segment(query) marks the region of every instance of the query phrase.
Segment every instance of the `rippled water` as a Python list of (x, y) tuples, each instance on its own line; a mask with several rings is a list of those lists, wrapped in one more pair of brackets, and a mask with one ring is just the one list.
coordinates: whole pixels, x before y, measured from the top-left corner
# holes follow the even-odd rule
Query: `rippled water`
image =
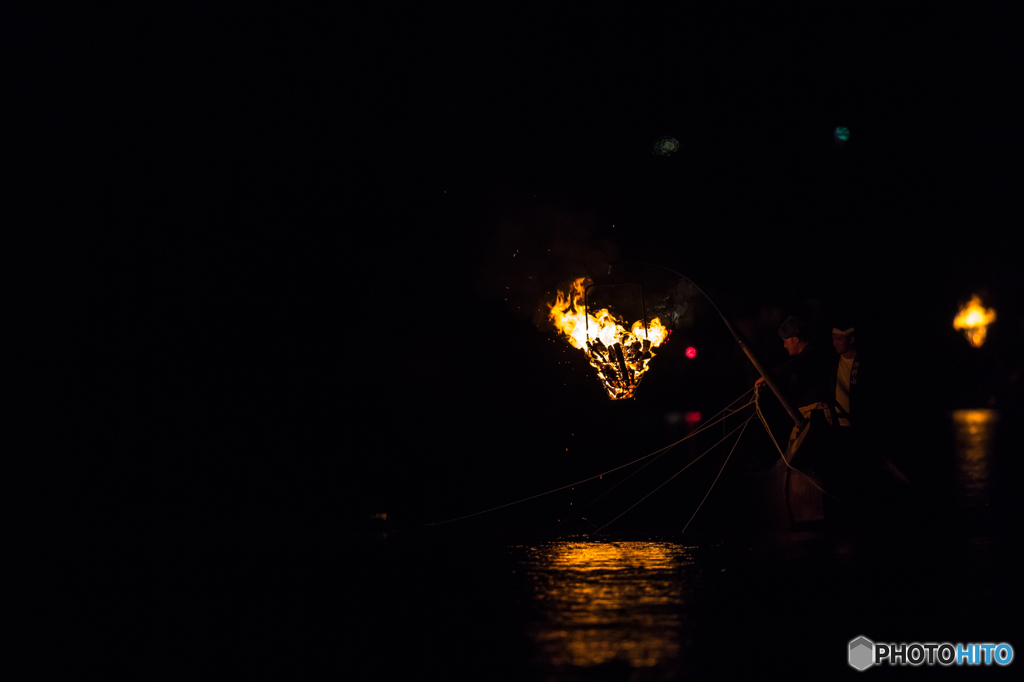
[(634, 667), (648, 667), (674, 659), (679, 655), (683, 607), (688, 593), (694, 589), (699, 576), (689, 547), (665, 542), (555, 542), (525, 549), (520, 561), (528, 579), (532, 620), (528, 632), (539, 649), (539, 660), (553, 666), (592, 666), (622, 659)]
[(961, 503), (968, 508), (986, 507), (989, 503), (987, 487), (989, 482), (993, 439), (999, 416), (995, 410), (959, 410), (952, 413), (958, 474), (957, 480)]
[[(748, 674), (769, 673), (779, 666), (780, 649), (790, 651), (783, 670), (828, 676), (850, 672), (845, 656), (846, 643), (861, 635), (881, 641), (1006, 641), (1024, 651), (1024, 634), (1016, 616), (1022, 604), (1016, 578), (1022, 565), (1019, 537), (1008, 520), (1001, 526), (975, 524), (962, 533), (953, 521), (933, 515), (924, 501), (917, 501), (918, 524), (884, 529), (877, 519), (857, 525), (850, 534), (792, 534), (781, 544), (740, 536), (698, 543), (679, 537), (600, 539), (573, 537), (530, 543), (453, 544), (394, 547), (377, 579), (388, 586), (386, 608), (402, 622), (382, 621), (378, 627), (390, 632), (395, 654), (423, 664), (444, 667), (451, 677), (482, 679), (602, 680), (660, 680), (714, 677), (727, 667)], [(995, 505), (994, 479), (1007, 474), (992, 457), (999, 416), (990, 410), (956, 411), (947, 422), (953, 502), (970, 519), (991, 519), (982, 513)]]

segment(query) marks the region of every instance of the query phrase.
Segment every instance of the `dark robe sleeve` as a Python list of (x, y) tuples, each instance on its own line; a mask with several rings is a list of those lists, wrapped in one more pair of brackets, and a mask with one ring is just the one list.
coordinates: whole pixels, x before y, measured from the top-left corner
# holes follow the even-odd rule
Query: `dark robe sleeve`
[(812, 344), (805, 347), (804, 351), (776, 367), (770, 373), (788, 400), (798, 409), (803, 406), (818, 402), (825, 402), (831, 405), (834, 400), (834, 390), (831, 398), (828, 393), (829, 383), (829, 372), (835, 372), (829, 355), (825, 354), (823, 350)]

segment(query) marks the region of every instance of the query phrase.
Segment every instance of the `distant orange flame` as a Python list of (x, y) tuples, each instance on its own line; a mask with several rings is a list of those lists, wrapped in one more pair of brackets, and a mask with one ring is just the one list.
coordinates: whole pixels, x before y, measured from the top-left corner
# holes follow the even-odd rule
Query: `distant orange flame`
[(996, 320), (996, 313), (994, 309), (987, 309), (982, 306), (980, 299), (977, 295), (973, 295), (970, 302), (961, 308), (953, 323), (954, 329), (963, 331), (965, 336), (973, 347), (979, 347), (984, 343), (987, 332), (987, 326)]
[(555, 303), (549, 303), (549, 319), (572, 346), (584, 351), (612, 400), (632, 397), (653, 356), (653, 348), (660, 346), (668, 338), (669, 330), (663, 326), (657, 317), (647, 322), (646, 329), (643, 320), (635, 321), (629, 329), (623, 327), (624, 320), (615, 318), (607, 308), (586, 314), (584, 303), (584, 291), (590, 283), (586, 278), (578, 278), (570, 286), (568, 292), (558, 291)]

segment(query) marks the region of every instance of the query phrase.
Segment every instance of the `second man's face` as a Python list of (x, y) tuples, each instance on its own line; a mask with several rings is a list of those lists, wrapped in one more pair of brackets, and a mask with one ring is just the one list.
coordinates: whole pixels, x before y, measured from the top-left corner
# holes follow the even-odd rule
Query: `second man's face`
[(792, 337), (783, 339), (784, 347), (790, 356), (797, 355), (799, 352), (798, 346), (799, 342), (797, 337)]
[(832, 334), (833, 346), (838, 354), (844, 353), (851, 349), (848, 337), (842, 334)]

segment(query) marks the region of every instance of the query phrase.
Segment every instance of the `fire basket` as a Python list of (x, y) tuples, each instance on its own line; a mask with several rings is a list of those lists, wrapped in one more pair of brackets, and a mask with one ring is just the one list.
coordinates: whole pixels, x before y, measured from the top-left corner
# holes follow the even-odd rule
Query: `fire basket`
[[(595, 368), (610, 397), (615, 400), (634, 398), (636, 389), (647, 368), (647, 364), (653, 356), (642, 286), (634, 282), (616, 284), (592, 284), (584, 289), (585, 328), (587, 343), (585, 351), (591, 363)], [(609, 339), (609, 334), (590, 336), (590, 321), (591, 316), (589, 292), (593, 289), (608, 289), (633, 285), (639, 290), (642, 312), (642, 335), (639, 324), (634, 324), (630, 332), (616, 334)]]
[[(667, 339), (669, 331), (657, 317), (648, 321), (642, 286), (634, 282), (619, 284), (591, 284), (583, 277), (572, 282), (567, 291), (559, 291), (556, 301), (548, 304), (550, 320), (571, 345), (585, 352), (610, 398), (618, 400), (634, 397), (635, 391), (657, 347)], [(638, 287), (643, 317), (631, 325), (620, 315), (613, 314), (610, 306), (592, 311), (591, 290), (611, 290), (623, 287)]]

